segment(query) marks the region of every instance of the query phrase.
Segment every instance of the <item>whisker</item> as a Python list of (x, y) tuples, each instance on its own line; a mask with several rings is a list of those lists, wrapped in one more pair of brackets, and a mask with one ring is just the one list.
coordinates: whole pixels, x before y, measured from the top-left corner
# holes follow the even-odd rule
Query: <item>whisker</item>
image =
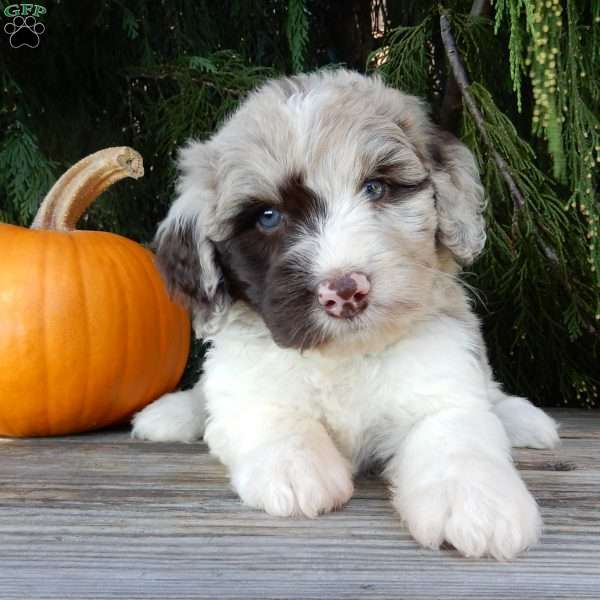
[(418, 263), (412, 263), (413, 266), (436, 273), (437, 274), (450, 279), (463, 287), (470, 295), (475, 297), (477, 301), (481, 304), (487, 312), (488, 307), (482, 291), (462, 279), (461, 275), (474, 275), (474, 272), (461, 272), (458, 274), (454, 274), (443, 271), (430, 266)]

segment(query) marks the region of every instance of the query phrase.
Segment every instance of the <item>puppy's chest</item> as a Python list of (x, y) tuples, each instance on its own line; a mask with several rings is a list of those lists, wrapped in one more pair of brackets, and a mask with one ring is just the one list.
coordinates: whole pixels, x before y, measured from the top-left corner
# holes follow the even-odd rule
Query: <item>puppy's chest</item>
[(401, 420), (403, 411), (397, 395), (398, 385), (390, 380), (390, 374), (386, 364), (378, 357), (365, 357), (341, 363), (314, 365), (306, 374), (313, 409), (334, 438), (342, 451), (349, 456), (354, 455), (373, 435), (377, 435), (389, 427), (390, 422)]

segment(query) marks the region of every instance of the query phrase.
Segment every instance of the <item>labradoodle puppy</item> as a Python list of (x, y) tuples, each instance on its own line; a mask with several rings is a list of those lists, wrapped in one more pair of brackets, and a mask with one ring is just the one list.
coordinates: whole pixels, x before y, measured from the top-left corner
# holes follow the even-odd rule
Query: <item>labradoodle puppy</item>
[(274, 515), (315, 515), (343, 506), (353, 494), (353, 474), (372, 461), (384, 464), (383, 476), (391, 486), (393, 503), (418, 543), (437, 548), (445, 539), (466, 556), (489, 555), (509, 559), (538, 540), (541, 524), (538, 508), (511, 461), (510, 445), (550, 447), (558, 441), (555, 422), (524, 399), (505, 395), (492, 377), (477, 319), (457, 274), (461, 265), (471, 264), (484, 247), (484, 193), (473, 157), (464, 145), (432, 124), (420, 100), (385, 86), (382, 80), (339, 69), (272, 81), (255, 91), (208, 142), (190, 142), (180, 153), (178, 196), (157, 234), (157, 258), (171, 289), (193, 309), (197, 334), (212, 342), (202, 378), (194, 390), (166, 395), (134, 417), (133, 435), (144, 439), (188, 441), (203, 436), (212, 451), (229, 469), (233, 486), (244, 502)]

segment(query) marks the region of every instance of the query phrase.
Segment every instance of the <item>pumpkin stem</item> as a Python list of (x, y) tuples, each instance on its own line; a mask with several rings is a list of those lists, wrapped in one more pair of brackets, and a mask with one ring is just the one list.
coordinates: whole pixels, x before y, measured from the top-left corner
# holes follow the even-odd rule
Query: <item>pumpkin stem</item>
[(113, 184), (126, 177), (141, 178), (144, 173), (142, 156), (130, 147), (113, 147), (101, 150), (84, 158), (75, 164), (59, 178), (43, 200), (31, 226), (34, 229), (47, 229), (65, 231), (73, 230), (81, 216), (100, 194)]

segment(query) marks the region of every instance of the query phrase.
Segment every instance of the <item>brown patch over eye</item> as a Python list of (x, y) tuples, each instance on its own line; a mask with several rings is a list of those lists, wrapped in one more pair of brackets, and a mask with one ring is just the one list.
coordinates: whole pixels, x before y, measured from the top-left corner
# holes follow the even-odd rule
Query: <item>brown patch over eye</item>
[(247, 230), (255, 228), (258, 224), (261, 231), (269, 234), (291, 230), (298, 226), (306, 226), (317, 218), (326, 216), (326, 205), (318, 195), (305, 184), (303, 175), (298, 173), (287, 176), (278, 187), (277, 199), (249, 198), (247, 204), (231, 220), (232, 238)]
[[(286, 250), (298, 237), (318, 226), (318, 222), (326, 216), (326, 203), (306, 185), (301, 174), (294, 174), (286, 178), (278, 188), (278, 198), (272, 198), (268, 201), (254, 198), (231, 220), (231, 235), (226, 239), (215, 243), (218, 258), (223, 270), (228, 292), (234, 300), (244, 300), (262, 316), (278, 344), (285, 347), (308, 348), (320, 341), (321, 332), (319, 328), (298, 327), (306, 318), (306, 311), (314, 301), (314, 291), (310, 274), (304, 266), (286, 258)], [(278, 220), (280, 214), (283, 221), (269, 230), (269, 226)]]
[(292, 223), (297, 223), (309, 221), (318, 216), (323, 216), (327, 213), (325, 204), (317, 194), (305, 184), (303, 173), (296, 173), (288, 176), (279, 186), (279, 195), (281, 200), (284, 213), (288, 215)]

